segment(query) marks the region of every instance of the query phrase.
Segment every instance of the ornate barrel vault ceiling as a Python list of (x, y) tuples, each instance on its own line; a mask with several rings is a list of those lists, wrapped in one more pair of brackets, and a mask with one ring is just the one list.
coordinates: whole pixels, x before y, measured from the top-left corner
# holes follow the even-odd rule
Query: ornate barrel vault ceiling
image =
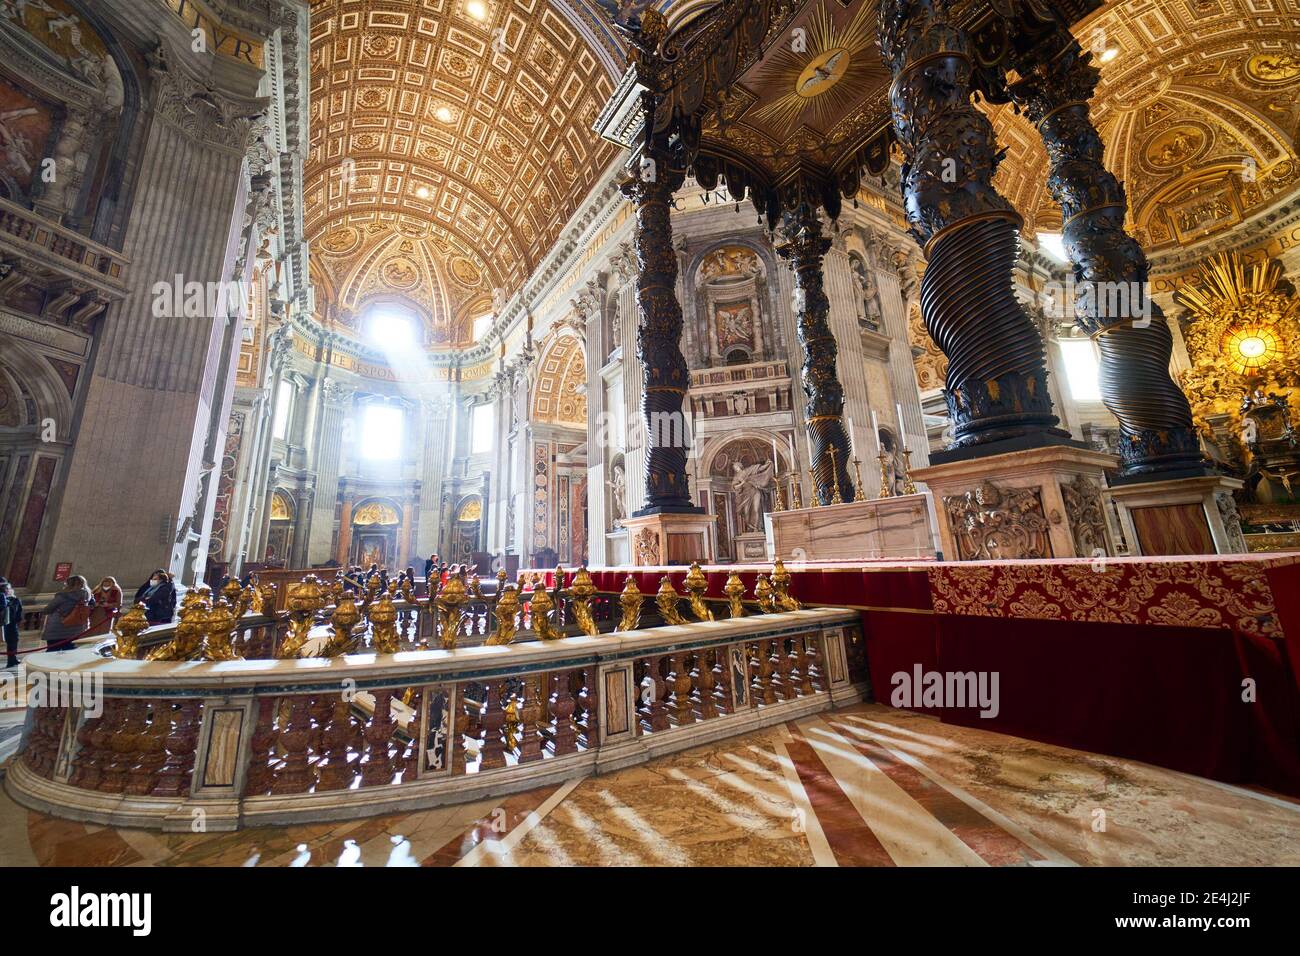
[(471, 320), (514, 292), (555, 240), (560, 229), (610, 161), (614, 151), (591, 131), (597, 113), (611, 94), (615, 49), (587, 10), (542, 0), (314, 0), (311, 5), (311, 150), (305, 173), (305, 215), (321, 312), (327, 324), (354, 325), (368, 300), (380, 296), (407, 298), (428, 314), (434, 346), (452, 347), (468, 344)]
[[(1186, 244), (1229, 229), (1295, 191), (1300, 174), (1296, 145), (1300, 114), (1300, 0), (1129, 0), (1108, 6), (1073, 31), (1085, 47), (1098, 51), (1113, 46), (1112, 58), (1101, 63), (1101, 81), (1092, 111), (1107, 147), (1106, 164), (1125, 183), (1130, 203), (1130, 227), (1143, 246), (1151, 250)], [(1029, 228), (1050, 229), (1060, 225), (1060, 212), (1046, 190), (1047, 158), (1037, 133), (1008, 106), (989, 109), (1007, 157), (995, 183), (1027, 217)]]

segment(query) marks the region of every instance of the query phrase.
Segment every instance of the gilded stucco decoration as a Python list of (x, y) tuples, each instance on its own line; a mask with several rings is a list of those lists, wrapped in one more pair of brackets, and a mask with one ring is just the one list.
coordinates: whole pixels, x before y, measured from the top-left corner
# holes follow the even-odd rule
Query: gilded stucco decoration
[(420, 306), (432, 328), (429, 339), (436, 348), (468, 345), (475, 311), (484, 297), (502, 300), (514, 292), (553, 244), (562, 227), (614, 154), (590, 129), (601, 106), (613, 92), (607, 51), (594, 50), (576, 25), (581, 16), (542, 0), (493, 0), (476, 5), (457, 0), (314, 0), (311, 6), (311, 149), (305, 172), (305, 219), (318, 273), (322, 273), (320, 316), (329, 325), (355, 326), (370, 298), (398, 292)]
[[(1152, 251), (1183, 245), (1227, 231), (1293, 193), (1300, 179), (1295, 137), (1300, 121), (1300, 7), (1296, 0), (1214, 0), (1184, 4), (1163, 0), (1128, 0), (1110, 5), (1073, 29), (1082, 46), (1093, 51), (1102, 75), (1091, 110), (1106, 147), (1105, 164), (1125, 185), (1130, 207), (1128, 227), (1143, 247)], [(1061, 215), (1046, 187), (1047, 157), (1038, 133), (1010, 106), (986, 106), (1007, 156), (994, 183), (1026, 217), (1028, 231), (1059, 229)]]

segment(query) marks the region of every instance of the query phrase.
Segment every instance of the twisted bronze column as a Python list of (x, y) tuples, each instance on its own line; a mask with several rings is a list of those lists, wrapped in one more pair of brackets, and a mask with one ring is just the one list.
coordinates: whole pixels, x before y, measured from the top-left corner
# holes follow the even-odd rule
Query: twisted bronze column
[(1000, 158), (991, 122), (971, 104), (973, 61), (967, 34), (947, 21), (948, 0), (884, 0), (881, 6), (881, 54), (895, 76), (890, 92), (894, 126), (906, 159), (902, 172), (902, 193), (912, 232), (929, 262), (921, 287), (922, 312), (930, 336), (949, 359), (945, 395), (954, 431), (949, 453), (954, 458), (1068, 441), (1068, 433), (1058, 429), (1047, 384), (1046, 357), (1038, 330), (1014, 294), (1012, 275), (1017, 256), (1021, 218), (991, 184)]
[(837, 377), (837, 345), (829, 325), (829, 301), (825, 292), (822, 259), (832, 243), (823, 234), (822, 224), (815, 205), (802, 198), (795, 206), (784, 213), (781, 225), (782, 239), (777, 248), (778, 253), (792, 265), (795, 281), (797, 331), (804, 351), (803, 388), (807, 397), (805, 412), (817, 495), (823, 505), (831, 505), (838, 483), (839, 497), (844, 502), (854, 501), (854, 487), (848, 473), (850, 453), (848, 437), (841, 418), (844, 404), (843, 388)]
[(635, 513), (639, 516), (667, 512), (699, 512), (692, 502), (686, 471), (688, 439), (682, 405), (689, 381), (687, 364), (680, 348), (684, 317), (675, 290), (678, 267), (672, 241), (670, 210), (672, 195), (684, 180), (684, 173), (672, 165), (666, 155), (635, 156), (619, 186), (623, 194), (635, 204), (636, 225), (633, 242), (638, 262), (637, 296), (639, 315), (637, 337), (639, 358), (643, 365), (644, 385), (642, 408), (647, 444), (646, 507)]
[(1100, 76), (1089, 55), (1072, 39), (1056, 58), (1021, 71), (1023, 78), (1010, 88), (1014, 101), (1037, 127), (1047, 149), (1050, 166), (1048, 186), (1063, 212), (1063, 239), (1077, 282), (1076, 323), (1096, 340), (1101, 355), (1100, 386), (1103, 402), (1121, 424), (1124, 478), (1165, 477), (1171, 472), (1201, 469), (1202, 457), (1188, 400), (1169, 374), (1173, 337), (1161, 309), (1149, 298), (1148, 263), (1138, 243), (1124, 231), (1127, 202), (1123, 185), (1104, 167), (1104, 145), (1090, 117), (1089, 102)]

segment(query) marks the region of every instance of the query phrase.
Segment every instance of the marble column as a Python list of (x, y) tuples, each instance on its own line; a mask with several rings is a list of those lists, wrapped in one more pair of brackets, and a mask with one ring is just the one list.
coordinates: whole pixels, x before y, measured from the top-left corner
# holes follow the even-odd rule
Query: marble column
[(677, 292), (678, 264), (672, 237), (669, 207), (674, 193), (683, 183), (684, 173), (673, 167), (666, 155), (657, 153), (632, 164), (619, 185), (624, 195), (635, 204), (634, 244), (638, 263), (637, 296), (638, 309), (637, 348), (644, 374), (641, 409), (646, 431), (646, 504), (637, 514), (699, 513), (692, 500), (686, 470), (688, 443), (682, 404), (689, 384), (688, 368), (681, 350), (683, 315)]
[(895, 130), (904, 155), (903, 198), (910, 227), (929, 261), (920, 293), (928, 332), (949, 359), (945, 395), (955, 434), (948, 458), (972, 457), (1069, 441), (1069, 434), (1058, 429), (1048, 389), (1045, 351), (1035, 326), (1014, 294), (1012, 280), (1022, 219), (991, 184), (1001, 157), (989, 119), (971, 103), (972, 75), (975, 65), (969, 36), (947, 20), (949, 4), (940, 0), (885, 0), (881, 7), (881, 52), (894, 77), (890, 98)]
[(1103, 402), (1120, 423), (1123, 477), (1128, 480), (1158, 480), (1186, 473), (1204, 474), (1204, 464), (1188, 400), (1169, 373), (1174, 338), (1162, 310), (1150, 299), (1147, 260), (1138, 243), (1123, 228), (1128, 205), (1123, 185), (1104, 166), (1104, 144), (1090, 117), (1089, 103), (1100, 76), (1089, 55), (1072, 38), (1056, 58), (1026, 71), (1011, 89), (1016, 103), (1037, 127), (1047, 149), (1050, 167), (1047, 186), (1062, 209), (1064, 242), (1079, 286), (1075, 306), (1076, 323), (1096, 340), (1100, 354), (1100, 386)]
[(817, 494), (822, 504), (831, 504), (837, 491), (841, 501), (852, 501), (855, 493), (849, 462), (849, 443), (843, 421), (844, 390), (837, 376), (837, 345), (829, 323), (830, 304), (824, 287), (823, 258), (830, 246), (817, 209), (805, 200), (785, 213), (781, 226), (782, 238), (776, 250), (792, 267), (795, 278), (796, 322), (804, 354), (802, 381), (806, 397), (805, 416)]

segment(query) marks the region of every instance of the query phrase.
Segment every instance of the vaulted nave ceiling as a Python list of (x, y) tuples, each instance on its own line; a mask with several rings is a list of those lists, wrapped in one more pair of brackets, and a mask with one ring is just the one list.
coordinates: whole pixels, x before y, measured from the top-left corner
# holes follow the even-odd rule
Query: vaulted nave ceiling
[[(405, 297), (428, 315), (434, 347), (466, 346), (472, 320), (514, 294), (554, 242), (560, 230), (615, 154), (590, 128), (626, 63), (622, 41), (609, 26), (653, 5), (637, 0), (312, 0), (311, 153), (307, 164), (305, 213), (320, 313), (329, 325), (355, 326), (361, 309), (375, 297)], [(1107, 163), (1127, 185), (1134, 233), (1152, 250), (1223, 232), (1292, 193), (1300, 179), (1295, 140), (1300, 122), (1300, 0), (1127, 0), (1109, 5), (1075, 29), (1084, 46), (1105, 51), (1094, 114), (1107, 146)], [(1047, 159), (1036, 131), (1009, 107), (988, 107), (1007, 155), (996, 184), (1026, 216), (1030, 230), (1059, 227), (1059, 213), (1046, 188)], [(873, 19), (835, 0), (811, 0), (803, 9), (816, 40), (804, 56), (758, 68), (752, 83), (769, 86), (788, 73), (790, 90), (818, 56), (860, 31), (868, 39), (855, 45), (850, 65), (871, 73), (843, 87), (882, 85)], [(756, 124), (781, 128), (779, 141), (815, 144), (852, 119), (814, 110), (817, 100), (782, 101), (766, 94), (752, 104), (750, 122), (731, 122), (727, 136), (742, 136)], [(704, 0), (654, 3), (677, 27), (711, 6)]]
[[(1294, 193), (1300, 180), (1296, 144), (1300, 115), (1300, 0), (1128, 0), (1110, 5), (1075, 28), (1076, 38), (1100, 60), (1101, 79), (1092, 112), (1106, 147), (1106, 165), (1125, 183), (1130, 207), (1129, 227), (1149, 251), (1181, 245), (1223, 232)], [(990, 108), (1000, 143), (1009, 151), (995, 183), (1028, 219), (1029, 229), (1051, 230), (1060, 226), (1060, 212), (1046, 188), (1047, 157), (1037, 132), (1010, 107)]]
[(471, 320), (514, 292), (557, 238), (559, 231), (614, 156), (590, 128), (610, 94), (622, 59), (606, 26), (587, 7), (548, 0), (313, 0), (311, 7), (311, 149), (305, 172), (305, 214), (320, 312), (328, 324), (356, 325), (360, 309), (375, 297), (404, 297), (428, 314), (434, 346), (455, 347), (469, 343)]

